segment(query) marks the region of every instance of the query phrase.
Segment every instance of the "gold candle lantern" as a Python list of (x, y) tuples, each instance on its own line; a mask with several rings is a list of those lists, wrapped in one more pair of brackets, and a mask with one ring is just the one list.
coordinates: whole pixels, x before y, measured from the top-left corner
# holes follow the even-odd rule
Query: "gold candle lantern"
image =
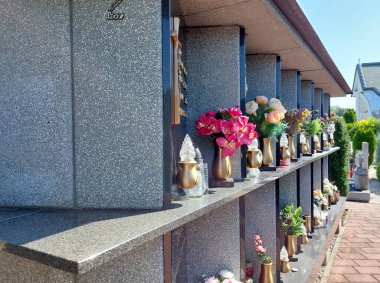
[(290, 135), (288, 137), (289, 149), (291, 158), (296, 158), (296, 151), (294, 143), (294, 136)]
[(289, 147), (288, 146), (284, 146), (280, 148), (280, 152), (281, 160), (286, 160), (290, 159), (291, 155), (289, 149)]
[(304, 245), (308, 244), (309, 242), (308, 236), (305, 234), (306, 235), (301, 235), (301, 244)]
[(182, 161), (178, 163), (179, 167), (177, 177), (177, 184), (180, 188), (185, 189), (193, 189), (200, 182), (199, 177), (199, 176), (196, 170), (197, 162), (193, 161), (186, 162)]

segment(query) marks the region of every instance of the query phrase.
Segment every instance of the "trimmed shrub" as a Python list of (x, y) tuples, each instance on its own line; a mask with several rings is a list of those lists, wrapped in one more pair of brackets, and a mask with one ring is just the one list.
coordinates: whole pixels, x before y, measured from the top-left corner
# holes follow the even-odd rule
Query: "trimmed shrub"
[(355, 123), (357, 121), (356, 117), (356, 113), (354, 109), (349, 108), (345, 110), (343, 115), (344, 121), (345, 119), (346, 124)]
[[(357, 129), (357, 122), (353, 122), (355, 123), (346, 123), (347, 127), (347, 129), (350, 135), (350, 133), (351, 129), (355, 127), (356, 127), (356, 130), (353, 130), (356, 131)], [(354, 135), (355, 132), (352, 134)]]
[(377, 142), (376, 142), (377, 144), (375, 158), (375, 162), (378, 163), (380, 162), (380, 135), (378, 135), (377, 138)]
[(378, 163), (376, 172), (377, 180), (380, 184), (380, 163)]
[(373, 165), (372, 164), (374, 160), (374, 155), (376, 148), (377, 145), (376, 136), (372, 130), (373, 129), (367, 128), (359, 127), (354, 136), (352, 141), (353, 143), (353, 149), (356, 150), (361, 150), (362, 148), (362, 142), (368, 142), (369, 152), (369, 165)]
[(329, 178), (338, 188), (342, 196), (346, 196), (348, 194), (349, 186), (349, 166), (350, 142), (350, 137), (349, 137), (346, 124), (343, 118), (340, 117), (335, 120), (335, 127), (336, 129), (334, 135), (335, 145), (341, 148), (339, 151), (335, 152), (329, 156)]

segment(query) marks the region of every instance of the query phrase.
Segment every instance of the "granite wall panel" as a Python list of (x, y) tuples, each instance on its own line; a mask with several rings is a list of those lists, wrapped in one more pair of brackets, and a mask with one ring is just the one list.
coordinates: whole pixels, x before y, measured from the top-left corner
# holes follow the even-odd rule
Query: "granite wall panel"
[(163, 124), (162, 65), (161, 2), (153, 0), (140, 1), (126, 0), (117, 8), (127, 14), (122, 21), (108, 21), (105, 15), (110, 5), (109, 1), (95, 1), (73, 0), (73, 35), (75, 98), (75, 149), (77, 202), (79, 207), (152, 209), (163, 207)]
[(303, 212), (303, 214), (307, 214), (311, 215), (311, 200), (312, 196), (311, 189), (311, 166), (313, 165), (308, 165), (301, 168), (300, 169), (300, 204), (302, 208)]
[(240, 275), (240, 241), (239, 218), (239, 204), (237, 199), (228, 204), (209, 213), (173, 231), (173, 267), (174, 271), (173, 282), (182, 283), (186, 283), (201, 282), (201, 277), (203, 274), (212, 275), (217, 275), (220, 270), (225, 269), (232, 271), (238, 278)]
[[(209, 164), (208, 168), (211, 169), (211, 165), (214, 153), (214, 149), (212, 141), (209, 137), (199, 136), (195, 134), (194, 122), (198, 119), (199, 115), (210, 110), (216, 111), (218, 107), (232, 107), (236, 105), (240, 105), (240, 66), (239, 54), (240, 28), (236, 26), (224, 27), (189, 28), (187, 37), (185, 42), (183, 42), (187, 73), (188, 73), (187, 82), (188, 89), (186, 94), (189, 100), (188, 113), (188, 131), (195, 144), (199, 146), (205, 161)], [(240, 149), (231, 159), (233, 171), (231, 176), (235, 179), (241, 179)]]
[[(261, 237), (264, 243), (267, 247), (268, 254), (275, 260), (277, 256), (276, 245), (276, 221), (277, 217), (276, 212), (275, 182), (270, 183), (261, 187), (245, 196), (246, 218), (246, 234), (245, 238), (246, 244), (246, 259), (253, 262), (255, 271), (254, 276), (254, 281), (258, 282), (260, 267), (259, 260), (254, 249), (252, 238), (254, 234), (260, 234)], [(274, 260), (272, 269), (274, 273), (276, 269), (276, 263)]]
[(0, 2), (0, 119), (0, 206), (72, 207), (73, 203), (73, 159), (72, 136), (72, 98), (70, 40), (70, 24), (69, 1), (65, 0), (17, 1), (5, 0)]
[(313, 162), (313, 179), (314, 177), (313, 186), (313, 190), (322, 189), (322, 183), (321, 176), (322, 172), (321, 167), (321, 161), (320, 159), (318, 160)]
[(329, 157), (324, 157), (323, 160), (323, 179), (325, 178), (329, 178), (329, 173), (328, 175), (329, 169)]
[(288, 109), (297, 108), (297, 71), (295, 70), (284, 70), (282, 71), (281, 72), (281, 99), (283, 103), (286, 107)]
[(315, 115), (318, 117), (322, 117), (320, 116), (323, 115), (321, 105), (321, 100), (323, 96), (323, 90), (318, 88), (317, 87), (314, 91), (314, 110), (316, 110), (319, 112)]
[(328, 113), (330, 104), (330, 95), (325, 93), (324, 96), (324, 101), (323, 99), (324, 103), (323, 101), (324, 105), (324, 112)]
[(162, 283), (164, 282), (163, 259), (163, 243), (162, 236), (146, 243), (141, 246), (90, 271), (82, 275), (77, 276), (77, 283), (111, 282), (153, 282)]

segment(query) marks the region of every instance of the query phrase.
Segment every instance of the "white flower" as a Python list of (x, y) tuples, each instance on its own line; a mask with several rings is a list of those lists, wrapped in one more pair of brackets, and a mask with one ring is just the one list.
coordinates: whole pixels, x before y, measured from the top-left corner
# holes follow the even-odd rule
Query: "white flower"
[(255, 115), (258, 108), (258, 104), (254, 101), (248, 101), (250, 102), (246, 103), (246, 113), (249, 115), (253, 114)]
[(234, 274), (231, 272), (227, 270), (221, 270), (219, 274), (219, 275), (225, 279), (232, 279), (234, 278)]
[(205, 283), (220, 283), (220, 282), (217, 278), (213, 277), (211, 277), (206, 279), (205, 278)]

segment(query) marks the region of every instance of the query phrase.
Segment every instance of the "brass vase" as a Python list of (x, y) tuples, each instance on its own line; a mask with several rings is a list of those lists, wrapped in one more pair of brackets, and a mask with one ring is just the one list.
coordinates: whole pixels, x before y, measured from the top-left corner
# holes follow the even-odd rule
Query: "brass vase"
[(311, 233), (311, 216), (309, 215), (304, 215), (303, 218), (305, 221), (306, 232), (309, 234)]
[(321, 149), (320, 142), (319, 138), (317, 137), (315, 141), (314, 139), (314, 146), (315, 150), (320, 150)]
[(324, 211), (328, 211), (328, 205), (326, 204), (322, 204), (322, 210)]
[(308, 152), (308, 147), (306, 143), (302, 143), (301, 146), (301, 153), (303, 154), (307, 154)]
[(261, 166), (262, 165), (263, 157), (261, 151), (258, 149), (255, 149), (251, 150), (247, 150), (247, 166), (250, 168), (257, 168)]
[(178, 163), (179, 167), (177, 177), (177, 184), (180, 188), (185, 189), (193, 189), (200, 182), (199, 177), (199, 176), (196, 170), (197, 162), (194, 161), (190, 162), (182, 162), (182, 161)]
[(283, 273), (289, 273), (287, 272), (291, 271), (291, 266), (290, 268), (289, 260), (285, 260), (281, 259), (280, 262), (280, 272)]
[(306, 137), (306, 141), (307, 153), (311, 153), (310, 142), (310, 138), (308, 137)]
[(320, 225), (320, 221), (319, 217), (316, 217), (315, 215), (314, 220), (313, 222), (314, 226), (319, 226)]
[(305, 245), (309, 243), (309, 240), (307, 235), (302, 235), (301, 238), (301, 244), (304, 245)]
[(215, 151), (212, 166), (212, 173), (215, 180), (225, 181), (226, 180), (230, 178), (232, 169), (231, 162), (229, 157), (223, 157), (222, 154), (222, 150), (215, 142), (214, 145), (215, 147)]
[(296, 151), (294, 143), (294, 136), (290, 135), (289, 134), (288, 139), (289, 149), (291, 158), (296, 158)]
[(289, 149), (289, 147), (285, 146), (287, 147), (282, 147), (280, 148), (280, 152), (281, 160), (286, 160), (290, 159), (291, 155)]
[(265, 166), (271, 166), (273, 162), (273, 156), (271, 146), (271, 138), (263, 138), (262, 141), (262, 148), (263, 160), (262, 164)]
[(274, 281), (272, 273), (272, 263), (268, 264), (261, 264), (261, 268), (259, 280), (259, 283), (274, 283)]
[(335, 143), (334, 139), (330, 139), (330, 143), (332, 147), (333, 145), (334, 147)]
[(285, 244), (288, 254), (289, 258), (290, 257), (294, 256), (296, 249), (295, 247), (294, 236), (290, 235), (287, 235), (285, 240)]

